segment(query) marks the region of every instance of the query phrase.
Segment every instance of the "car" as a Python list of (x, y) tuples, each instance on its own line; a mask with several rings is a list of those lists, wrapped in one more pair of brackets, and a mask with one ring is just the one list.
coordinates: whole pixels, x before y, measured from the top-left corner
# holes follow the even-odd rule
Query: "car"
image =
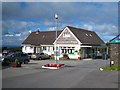
[(5, 56), (14, 51), (12, 50), (3, 50), (2, 55)]
[(16, 53), (11, 53), (6, 56), (3, 56), (1, 60), (2, 61), (2, 65), (8, 65), (12, 62), (15, 62), (15, 59), (18, 59), (22, 65), (22, 63), (27, 64), (29, 64), (27, 63), (31, 60), (29, 60), (29, 56), (27, 54), (20, 52), (14, 52)]
[(31, 55), (31, 59), (39, 59), (37, 60), (46, 59), (50, 59), (50, 56), (48, 54), (44, 53), (36, 53)]
[(27, 53), (31, 60), (31, 57), (32, 53)]
[(2, 57), (2, 53), (0, 53), (0, 57)]

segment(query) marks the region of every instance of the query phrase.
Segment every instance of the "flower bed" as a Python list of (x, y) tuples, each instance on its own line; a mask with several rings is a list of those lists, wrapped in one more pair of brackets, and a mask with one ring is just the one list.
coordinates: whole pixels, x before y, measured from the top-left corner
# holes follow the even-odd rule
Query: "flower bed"
[(58, 69), (64, 66), (65, 65), (60, 63), (58, 64), (46, 64), (42, 66), (42, 68), (49, 69)]
[(12, 67), (21, 67), (21, 64), (11, 64)]

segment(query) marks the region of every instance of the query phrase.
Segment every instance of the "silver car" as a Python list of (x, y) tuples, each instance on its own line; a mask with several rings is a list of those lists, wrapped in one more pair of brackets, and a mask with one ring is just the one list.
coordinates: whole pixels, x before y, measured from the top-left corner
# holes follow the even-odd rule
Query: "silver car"
[(31, 55), (31, 59), (35, 59), (39, 60), (44, 59), (50, 59), (50, 55), (43, 53), (36, 53)]

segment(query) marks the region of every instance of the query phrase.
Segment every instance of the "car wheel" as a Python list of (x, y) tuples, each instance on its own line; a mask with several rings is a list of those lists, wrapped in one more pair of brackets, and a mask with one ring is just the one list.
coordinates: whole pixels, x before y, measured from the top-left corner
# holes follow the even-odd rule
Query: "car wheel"
[(6, 59), (6, 61), (5, 59), (2, 63), (3, 67), (5, 65), (6, 66), (10, 65), (10, 61)]
[(51, 59), (53, 57), (49, 56), (48, 59)]
[(25, 59), (24, 64), (28, 64), (28, 60), (26, 60)]
[(39, 56), (39, 60), (42, 60), (41, 56), (40, 58)]

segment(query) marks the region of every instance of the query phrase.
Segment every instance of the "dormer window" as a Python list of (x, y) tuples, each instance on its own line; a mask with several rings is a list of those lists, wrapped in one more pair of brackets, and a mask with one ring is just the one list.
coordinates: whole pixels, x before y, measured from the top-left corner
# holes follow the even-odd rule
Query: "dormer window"
[(89, 35), (92, 37), (92, 34)]
[(88, 34), (85, 35), (88, 36)]

